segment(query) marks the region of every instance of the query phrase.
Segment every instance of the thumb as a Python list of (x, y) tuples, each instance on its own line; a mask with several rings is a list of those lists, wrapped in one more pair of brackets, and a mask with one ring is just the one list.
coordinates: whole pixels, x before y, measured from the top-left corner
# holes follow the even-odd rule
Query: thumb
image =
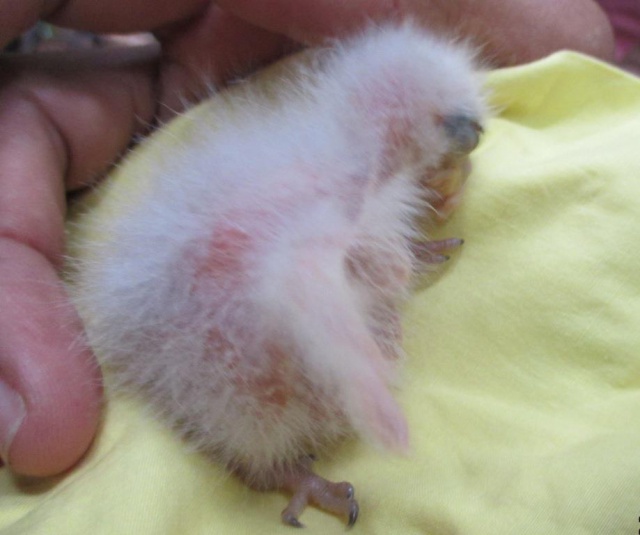
[(58, 473), (72, 466), (84, 453), (90, 445), (99, 421), (101, 390), (100, 372), (93, 356), (82, 342), (81, 324), (54, 269), (42, 255), (25, 245), (9, 239), (2, 239), (0, 243), (0, 457), (17, 473), (33, 476), (44, 476)]

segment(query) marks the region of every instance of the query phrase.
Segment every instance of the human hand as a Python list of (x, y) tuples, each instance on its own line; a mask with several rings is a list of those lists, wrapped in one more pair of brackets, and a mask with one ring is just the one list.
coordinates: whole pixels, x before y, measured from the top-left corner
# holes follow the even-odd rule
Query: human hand
[[(82, 342), (82, 326), (58, 278), (64, 252), (65, 193), (85, 186), (104, 171), (125, 150), (134, 135), (144, 133), (157, 117), (167, 118), (175, 110), (179, 110), (183, 97), (196, 98), (203, 94), (204, 80), (222, 84), (239, 68), (253, 68), (277, 58), (300, 43), (313, 44), (348, 31), (370, 19), (381, 20), (411, 15), (434, 29), (452, 31), (483, 46), (487, 59), (499, 65), (528, 61), (565, 45), (603, 56), (607, 56), (607, 22), (590, 0), (522, 0), (518, 2), (432, 0), (334, 2), (330, 0), (239, 0), (159, 2), (140, 0), (81, 0), (69, 1), (6, 0), (1, 7), (0, 47), (39, 19), (73, 28), (99, 32), (153, 31), (161, 44), (161, 51), (129, 49), (28, 59), (0, 58), (0, 455), (18, 473), (40, 476), (55, 474), (72, 466), (89, 447), (98, 426), (101, 403), (101, 375), (91, 352)], [(558, 18), (558, 10), (568, 13), (566, 19)]]

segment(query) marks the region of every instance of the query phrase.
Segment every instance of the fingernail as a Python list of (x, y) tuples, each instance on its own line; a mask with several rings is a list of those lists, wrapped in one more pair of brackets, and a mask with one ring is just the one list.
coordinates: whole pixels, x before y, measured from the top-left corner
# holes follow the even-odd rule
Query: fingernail
[(23, 398), (0, 378), (0, 456), (4, 462), (8, 464), (8, 456), (12, 442), (18, 431), (26, 414), (26, 408)]

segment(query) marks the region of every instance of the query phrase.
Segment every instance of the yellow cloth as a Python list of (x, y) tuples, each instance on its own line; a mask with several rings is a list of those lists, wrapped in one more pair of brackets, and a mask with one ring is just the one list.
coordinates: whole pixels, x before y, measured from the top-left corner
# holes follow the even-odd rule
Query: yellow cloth
[[(640, 80), (575, 54), (561, 53), (529, 66), (494, 72), (489, 79), (498, 111), (474, 157), (475, 169), (460, 209), (439, 235), (465, 237), (465, 245), (430, 287), (421, 289), (410, 304), (406, 321), (408, 360), (400, 401), (409, 417), (413, 450), (408, 458), (396, 458), (352, 441), (315, 466), (324, 477), (354, 482), (362, 514), (352, 533), (393, 535), (600, 534), (637, 534), (640, 511), (640, 141)], [(132, 401), (112, 400), (106, 409), (104, 425), (92, 450), (80, 466), (64, 477), (43, 481), (17, 481), (4, 469), (0, 471), (0, 534), (87, 535), (105, 534), (168, 535), (294, 533), (278, 521), (288, 498), (278, 493), (255, 493), (196, 454), (185, 453), (183, 445)], [(308, 534), (343, 533), (339, 519), (310, 508), (301, 516)], [(154, 143), (171, 144), (172, 136), (159, 135)], [(144, 151), (135, 165), (144, 166)]]

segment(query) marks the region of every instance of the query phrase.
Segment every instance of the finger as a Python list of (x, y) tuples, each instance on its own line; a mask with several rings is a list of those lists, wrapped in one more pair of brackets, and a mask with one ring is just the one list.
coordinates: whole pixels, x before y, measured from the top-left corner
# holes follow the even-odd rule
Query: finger
[(209, 4), (211, 0), (182, 0), (178, 2), (167, 0), (153, 1), (139, 0), (0, 0), (0, 47), (42, 19), (67, 27), (97, 32), (125, 33), (155, 29), (178, 20), (186, 20), (194, 16)]
[(197, 17), (185, 24), (177, 24), (155, 32), (163, 47), (163, 60), (160, 79), (160, 97), (164, 106), (161, 112), (161, 117), (167, 117), (167, 111), (180, 109), (184, 100), (199, 100), (211, 92), (211, 87), (223, 85), (229, 80), (253, 71), (263, 65), (273, 61), (296, 48), (295, 44), (288, 38), (255, 26), (211, 4), (209, 8)]
[(46, 10), (38, 12), (31, 1), (21, 3), (19, 10), (5, 0), (13, 14), (12, 18), (0, 21), (0, 35), (15, 35), (42, 16), (53, 22), (78, 29), (109, 32), (142, 31), (153, 31), (163, 44), (163, 61), (159, 88), (159, 97), (164, 105), (161, 109), (163, 119), (173, 114), (169, 111), (181, 111), (185, 101), (199, 100), (210, 92), (211, 87), (220, 85), (280, 57), (294, 48), (290, 39), (254, 25), (218, 8), (213, 2), (200, 0), (154, 3), (138, 0), (132, 3), (127, 0), (111, 0), (108, 4), (90, 0), (77, 0), (54, 6), (49, 2)]
[[(26, 60), (5, 58), (0, 63), (0, 69), (5, 87), (0, 93), (0, 113), (4, 114), (0, 123), (0, 133), (5, 144), (0, 165), (3, 169), (3, 180), (14, 181), (9, 191), (20, 189), (22, 199), (29, 195), (38, 176), (51, 183), (48, 177), (54, 172), (61, 173), (69, 189), (75, 188), (104, 171), (128, 145), (132, 136), (147, 129), (152, 122), (156, 104), (153, 56), (151, 51), (144, 51), (141, 58), (136, 56), (136, 50), (106, 51), (100, 54), (58, 55)], [(43, 159), (43, 154), (51, 155), (51, 168), (41, 170), (41, 175), (26, 175), (19, 169), (10, 175), (4, 169)], [(9, 216), (19, 214), (13, 207), (0, 205), (0, 217), (6, 220)], [(22, 217), (23, 229), (38, 227)], [(6, 199), (7, 191), (5, 187), (2, 196)], [(36, 216), (34, 209), (28, 217)]]
[(55, 8), (55, 1), (45, 0), (40, 2), (33, 0), (0, 0), (0, 13), (2, 13), (2, 17), (0, 17), (0, 49), (20, 34), (30, 28), (38, 19), (47, 15)]
[(370, 21), (396, 20), (409, 16), (423, 23), (426, 27), (465, 38), (481, 48), (486, 59), (497, 65), (517, 64), (539, 58), (557, 50), (572, 49), (607, 59), (611, 58), (613, 47), (612, 31), (607, 19), (600, 7), (593, 0), (522, 0), (507, 2), (499, 0), (354, 0), (347, 2), (336, 0), (232, 0), (217, 0), (219, 6), (256, 25), (277, 33), (285, 34), (301, 42), (312, 44), (349, 32)]
[(25, 245), (4, 237), (0, 243), (0, 381), (4, 387), (0, 392), (0, 455), (17, 473), (36, 476), (55, 474), (73, 465), (87, 449), (95, 433), (99, 420), (101, 391), (100, 374), (91, 354), (82, 342), (80, 323), (66, 296), (53, 268), (42, 255)]
[[(369, 21), (399, 20), (410, 12), (409, 2), (399, 2), (395, 0), (352, 0), (348, 2), (337, 0), (300, 0), (295, 2), (288, 0), (271, 0), (266, 2), (261, 0), (218, 0), (218, 5), (228, 11), (258, 26), (268, 29), (273, 32), (287, 35), (302, 43), (315, 44), (328, 38), (345, 34), (361, 26)], [(434, 9), (434, 15), (439, 17), (439, 12)], [(432, 3), (426, 0), (427, 5)]]
[(83, 344), (80, 321), (68, 301), (55, 270), (62, 262), (65, 202), (65, 176), (69, 178), (69, 185), (74, 188), (87, 177), (102, 170), (126, 145), (141, 123), (136, 117), (149, 120), (153, 114), (153, 102), (148, 73), (131, 67), (104, 74), (70, 67), (69, 76), (60, 76), (58, 69), (21, 72), (21, 67), (11, 63), (8, 69), (11, 80), (0, 94), (0, 368), (0, 453), (18, 473), (44, 475), (60, 472), (74, 463), (87, 448), (98, 424), (100, 400), (99, 371), (92, 356)]

